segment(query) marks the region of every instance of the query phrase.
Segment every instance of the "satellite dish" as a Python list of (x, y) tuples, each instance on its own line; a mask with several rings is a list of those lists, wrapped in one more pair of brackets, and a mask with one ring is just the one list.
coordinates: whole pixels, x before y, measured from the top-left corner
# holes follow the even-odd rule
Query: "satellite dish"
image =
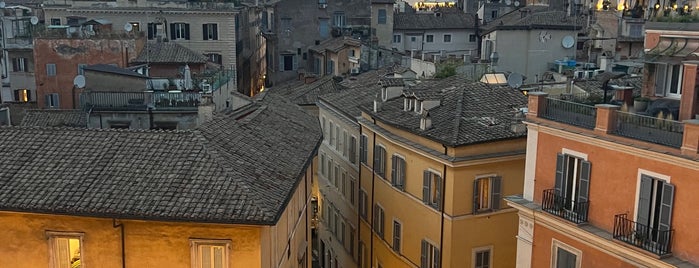
[(78, 88), (84, 88), (85, 86), (86, 81), (85, 80), (85, 76), (81, 75), (77, 75), (74, 79), (74, 85)]
[(521, 73), (513, 73), (509, 75), (507, 79), (507, 82), (509, 86), (516, 89), (522, 86), (523, 80), (524, 79)]
[(124, 30), (127, 32), (131, 32), (133, 29), (133, 25), (130, 23), (126, 23), (124, 26)]
[(514, 6), (516, 7), (520, 6), (520, 2), (518, 1), (514, 1)]
[(0, 2), (0, 8), (5, 8), (6, 7), (6, 3), (3, 1), (4, 2)]
[(512, 0), (505, 0), (505, 4), (509, 6), (510, 5), (512, 4)]
[(31, 24), (34, 25), (38, 24), (39, 20), (38, 17), (34, 16), (33, 15), (30, 19)]
[(562, 46), (567, 49), (570, 48), (572, 48), (575, 44), (575, 39), (572, 37), (574, 36), (566, 35), (562, 40)]

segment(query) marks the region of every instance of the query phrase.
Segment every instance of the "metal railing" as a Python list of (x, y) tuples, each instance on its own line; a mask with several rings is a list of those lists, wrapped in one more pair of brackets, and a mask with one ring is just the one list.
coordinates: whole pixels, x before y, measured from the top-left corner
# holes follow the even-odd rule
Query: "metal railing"
[(546, 108), (541, 117), (554, 121), (564, 123), (589, 129), (594, 129), (596, 122), (596, 109), (594, 106), (586, 105), (569, 101), (550, 98), (546, 98)]
[(628, 219), (626, 214), (615, 215), (613, 237), (618, 240), (625, 242), (629, 244), (648, 251), (660, 256), (670, 254), (671, 252), (671, 248), (672, 230), (662, 230), (645, 225)]
[(165, 92), (88, 92), (81, 94), (81, 107), (88, 109), (101, 110), (146, 110), (150, 108), (165, 110), (187, 110), (196, 109), (201, 101), (201, 93), (195, 92), (179, 92), (175, 93)]
[(678, 148), (682, 146), (684, 127), (684, 123), (677, 121), (664, 119), (636, 114), (618, 111), (617, 114), (617, 124), (615, 132), (616, 135), (627, 137), (667, 146)]
[(581, 202), (567, 198), (563, 196), (556, 194), (555, 189), (547, 189), (543, 191), (542, 204), (542, 209), (549, 213), (565, 219), (574, 223), (579, 224), (587, 222), (589, 202)]

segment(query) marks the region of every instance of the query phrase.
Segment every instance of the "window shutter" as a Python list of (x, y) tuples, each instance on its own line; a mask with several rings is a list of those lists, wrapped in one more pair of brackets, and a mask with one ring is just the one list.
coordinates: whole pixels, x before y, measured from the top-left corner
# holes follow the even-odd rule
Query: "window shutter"
[(171, 38), (169, 39), (174, 40), (176, 39), (176, 34), (175, 23), (171, 23), (170, 26), (170, 30)]
[(208, 24), (202, 24), (202, 40), (209, 40), (208, 32), (209, 26)]
[(377, 205), (374, 205), (373, 210), (373, 223), (372, 225), (375, 230), (378, 229), (378, 215)]
[(441, 198), (442, 192), (442, 177), (438, 176), (435, 176), (436, 182), (436, 202), (435, 206), (438, 210), (442, 208), (441, 200), (443, 199)]
[(14, 100), (16, 101), (20, 101), (20, 90), (14, 90)]
[(590, 171), (591, 165), (592, 164), (588, 161), (582, 161), (581, 166), (581, 173), (579, 183), (579, 187), (577, 201), (580, 202), (588, 202), (589, 198)]
[[(293, 70), (297, 70), (298, 68), (298, 59), (296, 58), (299, 58), (295, 55), (292, 56), (293, 62)], [(338, 134), (339, 136), (339, 133)], [(338, 142), (339, 144), (339, 141)]]
[(13, 71), (17, 71), (21, 70), (19, 68), (18, 60), (17, 58), (13, 58), (12, 60), (13, 66)]
[(28, 68), (28, 60), (26, 58), (22, 58), (23, 60), (21, 62), (22, 69), (20, 71), (24, 72), (28, 72), (29, 71)]
[(563, 196), (564, 182), (564, 173), (565, 157), (563, 154), (559, 153), (557, 155), (556, 166), (555, 181), (555, 185), (554, 187), (556, 195), (561, 196)]
[(149, 40), (154, 38), (155, 30), (155, 25), (152, 23), (148, 23), (147, 26), (147, 37)]
[(653, 179), (650, 177), (645, 175), (641, 175), (641, 183), (639, 191), (639, 195), (637, 215), (636, 221), (641, 224), (649, 225), (650, 210), (652, 193), (652, 189)]
[(659, 220), (658, 229), (662, 231), (669, 231), (671, 228), (671, 217), (673, 205), (674, 193), (674, 185), (667, 183), (663, 183), (661, 203), (660, 210), (660, 215)]
[(394, 221), (393, 240), (393, 249), (397, 251), (400, 251), (400, 240), (401, 226), (399, 222), (395, 221)]
[(433, 249), (433, 268), (439, 268), (440, 260), (440, 249), (439, 249), (435, 247)]
[(496, 176), (496, 177), (491, 178), (491, 208), (492, 210), (496, 210), (500, 209), (501, 189), (502, 178), (500, 176)]
[(46, 94), (45, 97), (45, 107), (51, 107), (51, 101), (52, 99), (51, 94)]
[(190, 40), (190, 25), (188, 24), (184, 24), (185, 28), (185, 40)]
[[(284, 71), (284, 57), (285, 56), (281, 55), (279, 57), (279, 71)], [(332, 137), (331, 138), (332, 140)]]
[(476, 179), (473, 183), (473, 200), (472, 213), (475, 214), (478, 212), (479, 206), (479, 202), (478, 202), (480, 197), (479, 194), (480, 192), (478, 187), (480, 179)]
[(217, 24), (212, 24), (211, 26), (213, 29), (213, 40), (218, 40), (218, 37)]
[(210, 246), (201, 246), (201, 263), (202, 267), (212, 267), (212, 247)]
[(214, 254), (213, 255), (214, 258), (213, 263), (213, 268), (224, 268), (223, 263), (223, 251), (224, 251), (222, 246), (217, 246), (213, 247)]
[(391, 169), (391, 182), (393, 186), (397, 186), (398, 184), (397, 185), (396, 167), (397, 157), (394, 155), (391, 160), (392, 160)]
[(399, 173), (400, 177), (398, 179), (400, 187), (401, 190), (405, 191), (405, 186), (406, 182), (405, 178), (406, 174), (406, 161), (401, 159), (400, 174)]
[(426, 170), (423, 174), (423, 201), (425, 204), (429, 204), (430, 184), (430, 172)]
[(663, 96), (665, 95), (666, 79), (666, 75), (667, 65), (663, 64), (656, 64), (656, 69), (655, 67), (656, 72), (655, 91), (655, 95), (658, 96)]
[(378, 152), (379, 148), (378, 145), (375, 145), (374, 148), (374, 152), (373, 159), (374, 157), (373, 166), (373, 170), (374, 172), (378, 172), (379, 171), (378, 169), (379, 161), (379, 157), (377, 157)]
[(428, 266), (428, 252), (429, 248), (428, 243), (424, 240), (422, 240), (421, 243), (421, 263), (420, 267), (423, 268), (427, 268)]

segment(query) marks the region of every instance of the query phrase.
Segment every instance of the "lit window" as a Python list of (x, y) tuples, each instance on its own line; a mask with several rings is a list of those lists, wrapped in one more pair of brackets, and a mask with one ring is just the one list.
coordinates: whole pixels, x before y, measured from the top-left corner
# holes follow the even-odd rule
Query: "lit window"
[(495, 210), (499, 209), (501, 184), (501, 177), (485, 177), (483, 178), (479, 178), (474, 181), (474, 201), (473, 205), (474, 209), (473, 213)]
[(195, 239), (190, 239), (191, 251), (191, 257), (193, 260), (194, 267), (201, 268), (225, 268), (229, 267), (228, 263), (229, 249), (231, 244), (230, 240), (217, 240)]
[(53, 232), (47, 232), (49, 239), (50, 267), (55, 268), (61, 268), (65, 267), (76, 268), (82, 267), (82, 260), (83, 256), (82, 251), (82, 243), (83, 233)]

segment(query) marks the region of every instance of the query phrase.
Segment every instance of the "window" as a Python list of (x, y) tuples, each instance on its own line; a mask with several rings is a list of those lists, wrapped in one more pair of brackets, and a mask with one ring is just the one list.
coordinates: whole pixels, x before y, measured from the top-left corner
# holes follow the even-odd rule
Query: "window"
[(359, 268), (367, 268), (368, 266), (368, 261), (365, 259), (367, 258), (366, 249), (365, 245), (363, 241), (360, 241), (359, 244), (358, 256)]
[(333, 26), (338, 27), (344, 27), (346, 23), (345, 14), (345, 13), (341, 11), (336, 11), (338, 12), (334, 12), (333, 17)]
[(405, 190), (405, 182), (406, 164), (405, 159), (397, 155), (392, 155), (392, 170), (391, 181), (392, 185), (401, 190)]
[(451, 37), (453, 37), (449, 34), (445, 34), (443, 37), (443, 41), (446, 43), (450, 43), (451, 41)]
[[(590, 174), (590, 163), (582, 158), (567, 154), (563, 154), (559, 153), (557, 156), (555, 184), (554, 186), (555, 194), (562, 200), (563, 204), (555, 204), (563, 207), (563, 209), (577, 213), (587, 213), (587, 205), (589, 192)], [(583, 217), (586, 215), (578, 215)]]
[(433, 43), (434, 41), (434, 35), (429, 34), (427, 35), (426, 36), (426, 42), (429, 43)]
[(27, 58), (19, 57), (21, 58), (12, 58), (13, 67), (13, 71), (16, 72), (28, 72), (28, 62)]
[(135, 32), (140, 32), (140, 23), (138, 22), (128, 22), (131, 24), (132, 30), (130, 31)]
[(552, 245), (552, 267), (557, 268), (581, 268), (581, 259), (580, 257), (582, 253), (578, 250), (562, 243), (554, 239)]
[(399, 34), (394, 34), (393, 37), (393, 43), (401, 43), (401, 35)]
[(325, 18), (319, 18), (319, 36), (324, 39), (329, 37), (330, 30), (329, 29), (329, 19)]
[(88, 65), (86, 64), (78, 64), (77, 67), (77, 71), (79, 75), (84, 75), (84, 68)]
[(340, 170), (339, 166), (335, 163), (334, 164), (334, 174), (332, 177), (332, 182), (336, 189), (338, 188), (338, 182), (340, 179)]
[(416, 42), (416, 40), (417, 40), (415, 36), (412, 36), (410, 39), (411, 42)]
[(629, 24), (629, 37), (633, 37), (638, 38), (643, 37), (643, 24)]
[(27, 102), (32, 100), (31, 98), (31, 94), (30, 90), (26, 89), (16, 89), (18, 90), (14, 90), (14, 100), (18, 102)]
[(208, 59), (209, 62), (215, 63), (221, 65), (222, 63), (222, 55), (218, 53), (207, 53), (205, 54), (204, 54)]
[(322, 152), (320, 155), (320, 159), (321, 173), (323, 176), (327, 176), (326, 169), (325, 156)]
[(83, 239), (83, 233), (46, 232), (49, 239), (49, 245), (50, 267), (54, 268), (73, 267), (81, 267), (82, 260), (84, 256), (82, 249)]
[(384, 211), (382, 207), (378, 204), (374, 204), (373, 222), (373, 226), (375, 231), (379, 237), (384, 238)]
[(367, 136), (363, 134), (362, 135), (360, 138), (360, 162), (364, 164), (367, 164), (368, 160), (368, 136)]
[(427, 241), (423, 239), (421, 245), (421, 263), (420, 268), (439, 268), (440, 260), (440, 250), (435, 246)]
[(356, 186), (356, 179), (352, 177), (350, 177), (350, 181), (349, 194), (350, 203), (351, 203), (353, 207), (355, 204), (355, 192), (354, 190)]
[(48, 63), (50, 64), (46, 64), (46, 70), (47, 76), (56, 76), (56, 64)]
[(204, 24), (202, 25), (203, 31), (203, 40), (218, 40), (218, 33), (217, 24), (213, 23), (207, 23), (209, 24)]
[(231, 245), (230, 240), (216, 240), (192, 239), (190, 240), (191, 256), (194, 267), (209, 268), (224, 268), (229, 267), (228, 260), (229, 262), (229, 249)]
[(491, 18), (494, 19), (498, 17), (498, 10), (492, 10), (491, 13)]
[(386, 24), (387, 20), (387, 13), (386, 9), (380, 9), (378, 10), (377, 23), (380, 24)]
[(375, 145), (374, 162), (374, 172), (378, 175), (385, 178), (385, 174), (386, 154), (385, 148), (379, 145)]
[(350, 254), (353, 258), (354, 260), (355, 254), (354, 248), (355, 244), (355, 241), (356, 231), (354, 227), (350, 225), (349, 230), (349, 237), (348, 250)]
[(29, 19), (23, 19), (19, 20), (14, 20), (12, 21), (13, 33), (15, 37), (31, 37), (31, 24)]
[(61, 25), (61, 19), (59, 18), (51, 18), (50, 21), (50, 25)]
[(280, 55), (280, 71), (291, 71), (296, 69), (297, 64), (295, 55), (291, 54), (284, 54)]
[(343, 130), (342, 136), (342, 140), (341, 149), (343, 156), (347, 157), (348, 149), (348, 134), (346, 130)]
[(327, 163), (328, 174), (327, 172), (326, 176), (331, 183), (332, 183), (333, 170), (332, 169), (332, 158), (331, 160), (329, 156), (328, 158)]
[(343, 220), (340, 224), (340, 228), (338, 238), (340, 244), (344, 244), (345, 240), (345, 223)]
[(343, 196), (347, 197), (347, 186), (346, 188), (347, 182), (347, 172), (343, 169), (342, 171), (341, 180), (340, 190)]
[(394, 220), (393, 223), (393, 240), (392, 249), (396, 252), (400, 253), (401, 251), (401, 241), (402, 229), (401, 224), (398, 220)]
[(171, 27), (170, 32), (171, 37), (170, 35), (171, 40), (190, 40), (190, 31), (189, 24), (187, 23), (171, 23), (170, 26)]
[(429, 170), (425, 170), (423, 175), (423, 202), (428, 205), (436, 209), (441, 209), (441, 191), (442, 179), (440, 175), (433, 172)]
[(57, 93), (51, 93), (45, 95), (45, 106), (48, 108), (59, 108), (60, 106), (59, 98), (59, 94)]
[(363, 190), (365, 189), (360, 189), (359, 194), (359, 204), (360, 212), (359, 210), (361, 217), (365, 220), (367, 220), (368, 204), (368, 197), (366, 191)]
[(669, 97), (678, 98), (681, 96), (682, 80), (682, 74), (683, 70), (682, 65), (670, 65), (659, 64), (655, 65), (656, 75), (656, 89), (655, 96), (665, 96)]
[(469, 42), (476, 42), (477, 40), (477, 38), (475, 34), (470, 34), (469, 37)]
[[(335, 129), (335, 139), (336, 141), (335, 148), (338, 152), (340, 150), (342, 139), (341, 141), (340, 125), (338, 124), (336, 124)], [(333, 63), (332, 65), (334, 65)]]
[(356, 138), (355, 136), (351, 136), (349, 139), (348, 150), (348, 155), (349, 159), (352, 164), (356, 164), (357, 160), (357, 149)]
[(488, 247), (484, 248), (474, 249), (472, 259), (473, 257), (473, 267), (476, 268), (491, 268), (491, 247)]
[(334, 74), (334, 68), (335, 64), (333, 60), (329, 59), (326, 63), (326, 74), (330, 74), (328, 75)]
[(650, 238), (650, 241), (655, 242), (661, 245), (667, 245), (670, 241), (671, 220), (674, 197), (674, 185), (664, 180), (644, 174), (640, 176), (640, 182), (637, 205), (636, 218), (637, 223), (635, 232), (637, 236), (642, 235)]
[(162, 24), (158, 23), (148, 23), (147, 26), (147, 38), (150, 40), (154, 39), (162, 34), (163, 33), (158, 31), (159, 27), (162, 31)]
[(475, 214), (481, 212), (491, 211), (499, 209), (501, 192), (501, 177), (492, 176), (494, 177), (486, 177), (478, 178), (474, 181), (473, 188), (473, 200), (474, 198), (473, 207), (473, 213)]

